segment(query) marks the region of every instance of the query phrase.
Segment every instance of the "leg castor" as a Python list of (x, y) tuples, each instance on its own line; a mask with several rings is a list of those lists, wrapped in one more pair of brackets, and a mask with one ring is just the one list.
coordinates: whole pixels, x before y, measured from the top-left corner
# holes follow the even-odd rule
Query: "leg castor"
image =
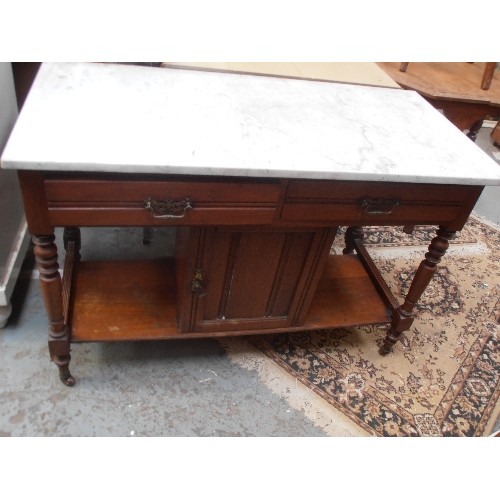
[(69, 370), (69, 363), (71, 358), (70, 354), (66, 356), (54, 356), (52, 360), (58, 366), (59, 372), (59, 377), (63, 384), (69, 387), (74, 386), (76, 382), (74, 378), (71, 374)]

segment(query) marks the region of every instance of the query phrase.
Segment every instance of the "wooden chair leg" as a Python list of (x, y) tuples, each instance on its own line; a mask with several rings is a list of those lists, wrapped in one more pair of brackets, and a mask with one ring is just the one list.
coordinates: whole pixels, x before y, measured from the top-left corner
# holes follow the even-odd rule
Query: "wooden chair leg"
[(475, 122), (473, 124), (469, 129), (469, 130), (466, 135), (470, 139), (474, 142), (476, 141), (477, 135), (483, 124), (483, 120), (481, 119), (482, 120), (478, 120)]
[(486, 90), (490, 89), (491, 82), (493, 78), (494, 72), (496, 68), (496, 62), (487, 62), (489, 63), (485, 63), (485, 67), (481, 84), (481, 89)]
[(351, 226), (347, 228), (344, 239), (345, 239), (345, 247), (343, 250), (343, 254), (353, 254), (355, 249), (354, 240), (363, 240), (364, 236), (363, 227), (361, 226)]

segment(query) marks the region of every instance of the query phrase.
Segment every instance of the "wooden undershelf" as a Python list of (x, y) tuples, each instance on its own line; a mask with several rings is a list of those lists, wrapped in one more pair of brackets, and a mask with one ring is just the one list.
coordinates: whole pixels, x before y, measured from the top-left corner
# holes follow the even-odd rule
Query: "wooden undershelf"
[[(179, 333), (176, 317), (175, 272), (173, 259), (147, 261), (85, 262), (76, 263), (69, 320), (72, 342), (123, 341), (151, 340), (177, 338), (207, 337), (207, 333)], [(251, 333), (273, 333), (345, 327), (389, 322), (389, 311), (356, 255), (341, 256), (330, 256), (304, 325), (299, 327), (273, 330), (226, 332), (216, 333), (209, 336), (247, 335)]]

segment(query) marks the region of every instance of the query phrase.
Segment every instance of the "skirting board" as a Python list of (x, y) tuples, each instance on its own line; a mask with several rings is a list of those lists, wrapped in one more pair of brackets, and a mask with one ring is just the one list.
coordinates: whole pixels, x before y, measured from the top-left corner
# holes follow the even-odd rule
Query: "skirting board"
[(0, 328), (4, 326), (10, 314), (10, 298), (17, 279), (29, 245), (29, 235), (26, 222), (24, 216), (12, 244), (12, 248), (5, 269), (4, 275), (0, 277)]

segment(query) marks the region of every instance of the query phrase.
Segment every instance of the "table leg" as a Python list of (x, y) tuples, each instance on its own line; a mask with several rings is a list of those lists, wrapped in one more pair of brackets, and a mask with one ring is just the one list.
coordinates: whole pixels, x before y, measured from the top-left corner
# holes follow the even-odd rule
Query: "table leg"
[(39, 235), (33, 236), (34, 250), (35, 257), (40, 276), (40, 285), (47, 314), (49, 321), (49, 338), (48, 343), (51, 360), (58, 366), (60, 379), (66, 386), (74, 386), (75, 380), (71, 375), (69, 369), (70, 357), (70, 347), (68, 331), (64, 319), (62, 292), (62, 285), (58, 262), (57, 248), (54, 242), (55, 237), (52, 233), (51, 235)]
[(477, 135), (482, 127), (483, 123), (483, 119), (479, 120), (478, 120), (471, 125), (468, 132), (466, 135), (469, 138), (474, 142), (476, 141)]
[(449, 246), (449, 240), (455, 236), (455, 231), (448, 231), (441, 225), (437, 231), (437, 236), (433, 238), (423, 261), (421, 263), (416, 273), (404, 302), (402, 305), (393, 311), (392, 316), (391, 327), (380, 350), (380, 354), (385, 355), (389, 353), (401, 334), (410, 328), (414, 320), (414, 308), (434, 275), (438, 264), (446, 252)]
[(354, 253), (355, 247), (354, 240), (360, 240), (362, 241), (364, 237), (363, 228), (362, 226), (351, 226), (347, 228), (345, 235), (345, 247), (343, 250), (343, 254), (350, 254)]

